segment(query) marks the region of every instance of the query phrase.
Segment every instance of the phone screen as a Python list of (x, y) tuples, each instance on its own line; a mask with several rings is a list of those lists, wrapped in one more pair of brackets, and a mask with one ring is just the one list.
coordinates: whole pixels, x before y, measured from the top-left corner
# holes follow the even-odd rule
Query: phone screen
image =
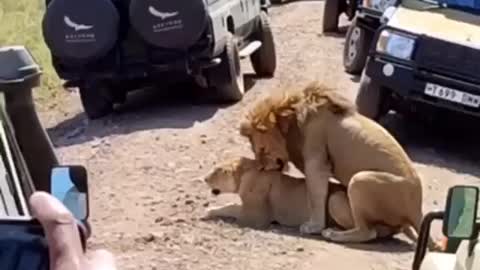
[(52, 170), (51, 179), (51, 194), (63, 203), (76, 219), (82, 221), (86, 220), (88, 216), (88, 190), (85, 176), (86, 172), (84, 168), (71, 166), (69, 167), (57, 167)]
[(49, 259), (48, 248), (43, 229), (38, 221), (27, 218), (23, 219), (9, 219), (5, 220), (0, 217), (0, 269), (5, 270), (49, 270)]

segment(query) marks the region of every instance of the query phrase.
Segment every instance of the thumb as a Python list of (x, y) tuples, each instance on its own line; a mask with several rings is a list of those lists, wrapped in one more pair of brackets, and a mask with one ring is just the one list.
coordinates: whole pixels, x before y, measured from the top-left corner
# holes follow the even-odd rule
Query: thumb
[(83, 255), (79, 233), (74, 217), (62, 203), (54, 197), (47, 193), (43, 192), (35, 192), (30, 198), (29, 202), (31, 206), (32, 214), (40, 223), (44, 229), (46, 238), (48, 243), (50, 259), (50, 270), (73, 270), (80, 269)]

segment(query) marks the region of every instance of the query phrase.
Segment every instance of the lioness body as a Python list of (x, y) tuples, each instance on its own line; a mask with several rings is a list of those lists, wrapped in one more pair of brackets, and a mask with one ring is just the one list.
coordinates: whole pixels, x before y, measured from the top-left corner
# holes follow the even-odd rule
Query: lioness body
[[(242, 205), (231, 204), (217, 208), (210, 209), (208, 213), (209, 217), (232, 217), (238, 219), (239, 223), (248, 226), (259, 228), (264, 228), (273, 222), (292, 227), (299, 226), (309, 219), (311, 212), (308, 201), (308, 195), (304, 178), (296, 178), (286, 175), (279, 171), (258, 171), (258, 162), (247, 158), (241, 158), (233, 162), (229, 162), (215, 169), (206, 176), (205, 180), (216, 194), (227, 193), (237, 193), (242, 201)], [(353, 222), (345, 190), (340, 184), (330, 183), (330, 192), (328, 209), (330, 223), (345, 228), (353, 228)]]
[[(309, 221), (300, 226), (303, 233), (321, 233), (328, 239), (338, 242), (365, 242), (378, 237), (378, 232), (375, 228), (375, 224), (385, 224), (397, 229), (412, 226), (418, 233), (422, 217), (422, 185), (411, 161), (401, 146), (383, 127), (358, 113), (352, 103), (333, 90), (314, 82), (301, 91), (268, 97), (255, 105), (241, 125), (241, 134), (249, 139), (257, 159), (261, 161), (265, 170), (280, 170), (289, 160), (306, 175), (306, 180), (312, 211)], [(325, 209), (328, 191), (328, 181), (331, 176), (346, 186), (355, 228), (346, 231), (326, 230)]]

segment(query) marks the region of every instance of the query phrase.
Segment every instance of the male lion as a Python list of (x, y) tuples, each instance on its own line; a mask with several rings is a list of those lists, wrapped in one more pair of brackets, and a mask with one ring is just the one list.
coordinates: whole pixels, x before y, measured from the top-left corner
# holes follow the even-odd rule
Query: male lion
[[(376, 238), (378, 234), (374, 224), (381, 223), (394, 228), (405, 228), (412, 226), (418, 235), (422, 218), (422, 188), (421, 181), (408, 156), (393, 136), (377, 123), (359, 114), (352, 103), (336, 91), (317, 82), (313, 82), (300, 91), (290, 92), (278, 92), (254, 105), (240, 125), (240, 133), (249, 139), (256, 157), (262, 164), (264, 170), (282, 170), (289, 160), (305, 174), (312, 211), (308, 221), (300, 226), (301, 233), (321, 233), (326, 238), (335, 242), (365, 242)], [(328, 190), (329, 177), (335, 178), (346, 187), (354, 222), (354, 228), (342, 231), (326, 228), (325, 214)], [(431, 240), (430, 248), (436, 248)]]

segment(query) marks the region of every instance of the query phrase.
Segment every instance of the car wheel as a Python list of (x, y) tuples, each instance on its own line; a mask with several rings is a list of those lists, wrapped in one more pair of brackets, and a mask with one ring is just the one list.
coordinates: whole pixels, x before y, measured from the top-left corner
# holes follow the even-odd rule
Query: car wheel
[(357, 19), (355, 18), (348, 29), (346, 36), (343, 55), (343, 64), (346, 72), (353, 75), (357, 75), (361, 73), (365, 65), (368, 54), (369, 49), (373, 38), (373, 33), (357, 25)]
[(103, 82), (85, 82), (80, 88), (80, 96), (83, 107), (86, 114), (89, 119), (95, 119), (100, 118), (109, 114), (113, 111), (113, 99), (111, 94), (111, 90), (108, 84)]
[(322, 25), (324, 33), (329, 32), (334, 32), (338, 31), (338, 27), (340, 12), (341, 14), (340, 5), (340, 1), (345, 1), (343, 0), (326, 0), (325, 2)]
[(363, 115), (373, 120), (377, 121), (388, 112), (388, 106), (386, 105), (384, 96), (379, 85), (372, 81), (370, 77), (364, 72), (362, 73), (359, 90), (355, 101), (358, 112)]
[(224, 51), (220, 56), (221, 59), (221, 63), (210, 70), (210, 74), (209, 79), (217, 91), (218, 97), (221, 101), (228, 102), (233, 102), (240, 101), (243, 97), (245, 90), (243, 73), (241, 68), (240, 61), (239, 51), (237, 43), (234, 38), (233, 34), (228, 33)]
[(263, 10), (260, 14), (259, 19), (258, 25), (256, 31), (254, 35), (254, 39), (262, 42), (262, 46), (256, 51), (250, 57), (253, 68), (257, 75), (264, 77), (272, 77), (276, 69), (276, 58), (275, 43), (268, 16)]

